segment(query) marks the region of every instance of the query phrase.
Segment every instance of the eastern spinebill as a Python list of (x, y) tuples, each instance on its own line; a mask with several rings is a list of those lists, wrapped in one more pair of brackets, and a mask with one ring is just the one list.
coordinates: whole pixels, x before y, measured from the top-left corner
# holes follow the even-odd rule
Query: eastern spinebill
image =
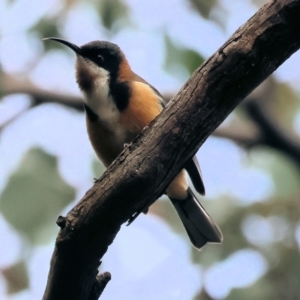
[[(165, 102), (161, 94), (152, 86), (139, 76), (133, 72), (122, 50), (115, 44), (105, 41), (92, 41), (80, 47), (63, 39), (50, 37), (43, 40), (52, 40), (63, 44), (72, 49), (76, 54), (76, 80), (83, 95), (86, 114), (88, 135), (95, 152), (104, 165), (108, 167), (124, 149), (124, 145), (131, 142), (164, 108)], [(204, 196), (205, 191), (198, 162), (195, 156), (187, 162), (185, 167), (173, 180), (165, 191), (175, 208), (182, 222), (193, 245), (200, 250), (207, 242), (218, 243), (222, 241), (221, 231), (199, 202), (189, 186), (185, 173), (188, 173), (196, 190)]]

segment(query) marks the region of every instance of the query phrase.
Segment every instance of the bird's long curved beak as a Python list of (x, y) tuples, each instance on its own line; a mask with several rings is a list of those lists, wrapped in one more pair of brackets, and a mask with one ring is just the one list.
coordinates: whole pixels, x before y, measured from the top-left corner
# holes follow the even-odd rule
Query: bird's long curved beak
[(72, 49), (76, 54), (81, 55), (82, 51), (81, 52), (81, 48), (76, 45), (65, 40), (60, 38), (50, 37), (42, 39), (44, 41), (48, 40), (52, 40), (63, 44)]

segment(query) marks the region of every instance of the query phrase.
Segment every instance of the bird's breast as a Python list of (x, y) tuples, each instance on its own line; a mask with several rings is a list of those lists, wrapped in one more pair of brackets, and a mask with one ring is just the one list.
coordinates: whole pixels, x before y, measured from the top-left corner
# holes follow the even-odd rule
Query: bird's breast
[(124, 144), (120, 138), (116, 136), (116, 132), (111, 130), (107, 124), (103, 124), (100, 119), (93, 123), (88, 117), (86, 119), (88, 135), (92, 145), (97, 155), (104, 165), (108, 167), (112, 162), (120, 153), (123, 150)]
[(116, 99), (113, 99), (109, 90), (108, 82), (103, 81), (97, 83), (98, 87), (93, 94), (85, 95), (85, 102), (89, 107), (98, 117), (97, 121), (93, 122), (87, 117), (87, 127), (90, 140), (99, 158), (107, 167), (117, 157), (124, 148), (124, 144), (132, 141), (136, 135), (158, 115), (162, 109), (162, 107), (157, 96), (148, 85), (140, 82), (134, 82), (130, 83), (130, 98), (126, 107), (121, 111), (117, 108)]
[(121, 114), (116, 105), (114, 100), (111, 95), (109, 88), (109, 82), (104, 79), (97, 81), (96, 86), (93, 93), (85, 94), (84, 92), (84, 100), (87, 105), (97, 117), (97, 121), (92, 121), (87, 114), (87, 129), (90, 141), (97, 155), (103, 163), (106, 166), (110, 165), (115, 158), (116, 158), (124, 148), (124, 144), (128, 142), (130, 135), (125, 127), (119, 122)]

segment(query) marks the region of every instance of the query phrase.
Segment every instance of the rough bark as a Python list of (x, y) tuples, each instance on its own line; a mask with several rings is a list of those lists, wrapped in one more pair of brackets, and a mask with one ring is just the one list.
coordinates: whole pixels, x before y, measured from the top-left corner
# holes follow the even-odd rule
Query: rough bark
[(101, 259), (122, 225), (139, 209), (154, 202), (163, 192), (168, 184), (212, 132), (240, 102), (246, 96), (292, 54), (300, 47), (300, 0), (278, 0), (269, 2), (261, 9), (244, 25), (210, 58), (196, 71), (159, 117), (129, 146), (122, 153), (75, 207), (67, 215), (66, 219), (60, 219), (61, 229), (57, 238), (46, 289), (43, 299), (88, 299), (95, 285), (98, 266)]

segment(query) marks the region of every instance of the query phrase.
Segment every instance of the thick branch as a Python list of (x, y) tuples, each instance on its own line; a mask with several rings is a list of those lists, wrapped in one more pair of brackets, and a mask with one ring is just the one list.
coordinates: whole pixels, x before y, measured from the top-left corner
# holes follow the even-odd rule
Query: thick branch
[(104, 255), (122, 225), (138, 209), (150, 204), (162, 194), (168, 184), (211, 133), (241, 101), (249, 93), (300, 47), (300, 0), (276, 0), (267, 4), (243, 26), (209, 59), (195, 72), (172, 102), (152, 124), (142, 132), (138, 139), (123, 152), (77, 205), (69, 212), (57, 238), (46, 290), (43, 299), (88, 299), (94, 284), (100, 258)]

